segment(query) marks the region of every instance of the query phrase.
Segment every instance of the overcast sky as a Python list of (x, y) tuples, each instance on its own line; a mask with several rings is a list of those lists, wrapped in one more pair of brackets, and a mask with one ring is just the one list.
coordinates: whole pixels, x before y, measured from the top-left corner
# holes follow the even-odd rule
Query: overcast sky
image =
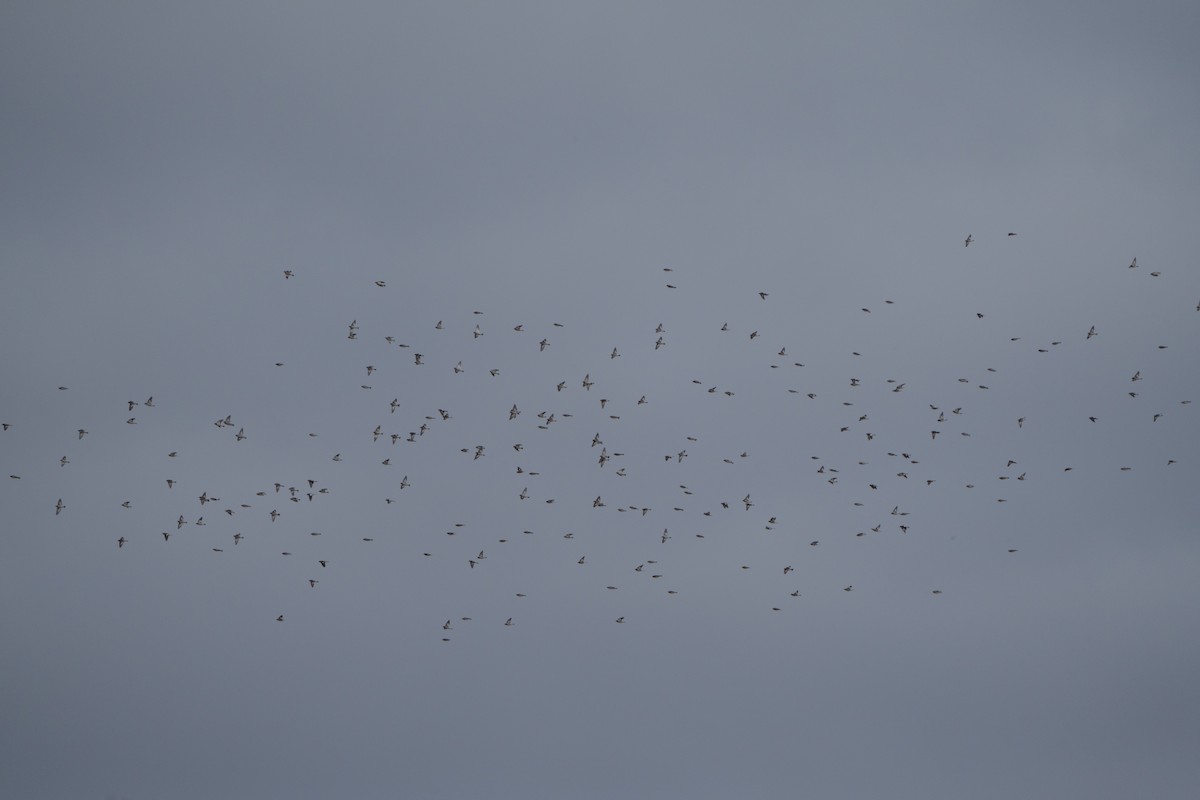
[(1199, 607), (1200, 278), (1192, 236), (1200, 211), (1198, 10), (1192, 3), (128, 3), (7, 3), (0, 16), (0, 531), (0, 796), (27, 798), (922, 798), (1191, 798), (1200, 779)]

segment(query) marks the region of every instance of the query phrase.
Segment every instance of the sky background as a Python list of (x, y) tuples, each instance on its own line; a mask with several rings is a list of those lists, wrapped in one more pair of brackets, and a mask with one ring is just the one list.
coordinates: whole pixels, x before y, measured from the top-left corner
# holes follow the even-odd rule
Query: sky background
[(1200, 279), (1192, 233), (1200, 212), (1198, 8), (1192, 3), (172, 3), (6, 3), (0, 19), (0, 474), (0, 796), (27, 798), (620, 797), (1191, 798), (1200, 779), (1200, 643), (1196, 636), (1200, 454)]

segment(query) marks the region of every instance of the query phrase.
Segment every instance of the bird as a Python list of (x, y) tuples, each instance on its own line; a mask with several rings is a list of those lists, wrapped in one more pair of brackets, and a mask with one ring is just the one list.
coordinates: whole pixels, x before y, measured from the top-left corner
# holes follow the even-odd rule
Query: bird
[(61, 498), (59, 498), (55, 506), (55, 514), (56, 516), (60, 514), (62, 510), (66, 507)]
[(967, 248), (974, 241), (973, 239), (973, 235), (969, 234), (964, 243)]

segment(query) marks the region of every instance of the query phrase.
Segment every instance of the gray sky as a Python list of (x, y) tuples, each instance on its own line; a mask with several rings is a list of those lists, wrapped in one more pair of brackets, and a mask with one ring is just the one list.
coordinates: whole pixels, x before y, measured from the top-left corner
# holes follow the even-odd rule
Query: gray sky
[(9, 4), (0, 14), (0, 335), (0, 506), (5, 550), (0, 622), (0, 795), (25, 798), (612, 797), (1190, 798), (1199, 777), (1196, 611), (1200, 279), (1189, 234), (1200, 214), (1198, 13), (1191, 3), (932, 3), (763, 4)]

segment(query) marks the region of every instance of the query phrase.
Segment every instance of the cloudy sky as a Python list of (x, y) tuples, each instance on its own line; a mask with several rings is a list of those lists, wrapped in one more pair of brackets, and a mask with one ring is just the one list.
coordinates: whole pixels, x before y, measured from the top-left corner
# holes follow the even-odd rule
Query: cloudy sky
[(1200, 277), (1191, 232), (1200, 213), (1198, 10), (1191, 3), (129, 3), (9, 3), (0, 13), (0, 422), (0, 564), (0, 795), (25, 798), (728, 798), (1192, 797), (1200, 774), (1197, 487), (1200, 476)]

